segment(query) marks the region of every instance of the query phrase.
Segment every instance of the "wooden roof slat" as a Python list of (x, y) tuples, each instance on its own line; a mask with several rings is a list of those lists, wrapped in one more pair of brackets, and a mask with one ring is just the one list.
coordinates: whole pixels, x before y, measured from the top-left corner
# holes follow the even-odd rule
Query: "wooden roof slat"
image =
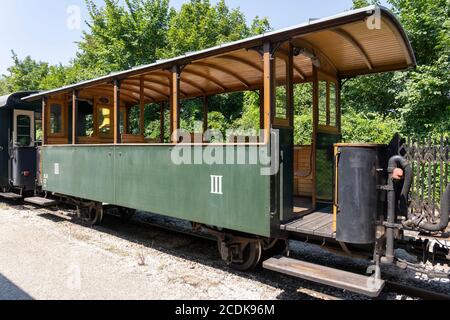
[(337, 68), (335, 62), (330, 59), (323, 51), (312, 43), (302, 38), (296, 38), (295, 41), (298, 45), (299, 44), (312, 51), (317, 55), (318, 55), (322, 56), (333, 69), (333, 71), (337, 74), (339, 73)]
[(243, 58), (242, 58), (229, 54), (230, 55), (225, 55), (219, 56), (215, 59), (222, 59), (237, 62), (245, 65), (252, 68), (257, 71), (259, 71), (262, 75), (264, 71), (262, 66), (260, 66), (256, 63), (249, 61)]
[[(306, 75), (305, 74), (299, 67), (295, 65), (295, 62), (293, 65), (294, 71), (298, 73), (302, 80), (304, 80), (306, 79)], [(285, 50), (280, 48), (277, 52), (279, 54), (283, 57), (287, 59), (289, 54)]]
[[(164, 92), (153, 86), (147, 84), (144, 88), (155, 93), (168, 99), (169, 97), (169, 95), (165, 92)], [(140, 91), (140, 88), (141, 87), (130, 84), (125, 84), (125, 83), (121, 85), (121, 88), (132, 88), (137, 89), (132, 91), (136, 92), (138, 95)]]
[[(197, 91), (203, 90), (201, 94), (210, 95), (219, 87), (223, 92), (235, 88), (243, 90), (248, 86), (252, 87), (256, 84), (260, 84), (258, 79), (261, 75), (260, 61), (254, 52), (246, 51), (252, 48), (259, 47), (267, 43), (285, 43), (290, 41), (308, 49), (315, 53), (322, 61), (327, 71), (342, 77), (350, 75), (354, 76), (377, 72), (394, 71), (416, 66), (416, 62), (412, 47), (404, 30), (394, 15), (384, 7), (374, 6), (367, 7), (312, 21), (281, 30), (271, 32), (207, 49), (123, 71), (112, 73), (108, 75), (75, 84), (30, 95), (22, 100), (31, 101), (47, 96), (69, 93), (73, 90), (79, 90), (100, 85), (108, 84), (116, 80), (120, 81), (145, 75), (162, 75), (167, 76), (169, 70), (175, 66), (186, 66), (183, 73), (188, 74), (186, 84), (192, 86), (199, 77)], [(319, 37), (330, 38), (331, 30), (343, 29), (356, 41), (351, 44), (343, 39), (339, 46), (339, 53), (332, 44), (325, 42)], [(208, 67), (194, 66), (196, 62), (211, 63), (228, 71), (223, 78), (208, 73)], [(365, 21), (375, 13), (379, 11), (383, 29), (369, 30)], [(301, 75), (305, 78), (310, 77), (309, 70), (305, 73), (305, 67), (296, 63), (296, 79)], [(358, 51), (366, 53), (367, 59), (359, 59)], [(189, 96), (194, 95), (193, 91), (183, 88)], [(371, 64), (372, 70), (368, 69), (368, 60)], [(230, 62), (222, 64), (219, 61)], [(309, 41), (309, 45), (304, 44)]]
[(193, 81), (185, 77), (181, 77), (181, 83), (183, 83), (183, 82), (194, 88), (203, 94), (206, 94), (206, 92), (202, 87), (198, 85)]
[[(84, 91), (82, 92), (91, 93), (95, 95), (104, 95), (108, 92), (104, 92), (108, 89), (104, 89), (97, 87), (93, 87), (88, 89), (82, 90)], [(139, 99), (125, 92), (121, 92), (121, 96), (123, 100), (125, 100), (129, 102), (137, 102)], [(107, 94), (112, 96), (113, 92), (111, 92)]]
[[(167, 88), (170, 90), (170, 83), (165, 83), (159, 80), (153, 79), (154, 78), (150, 79), (148, 76), (144, 77), (144, 88), (148, 88), (149, 90), (153, 90), (153, 87), (149, 87), (146, 82), (150, 82)], [(137, 83), (140, 87), (140, 80), (128, 79), (123, 82), (124, 83), (128, 83), (132, 82), (133, 83)], [(181, 94), (185, 96), (188, 94), (185, 91), (181, 90), (180, 90)]]
[(204, 62), (198, 61), (194, 63), (193, 62), (192, 66), (200, 66), (216, 70), (226, 74), (232, 77), (233, 77), (239, 81), (247, 88), (249, 88), (250, 84), (242, 77), (235, 72), (232, 71), (227, 68), (220, 66), (217, 65), (210, 62)]
[(344, 30), (340, 28), (335, 28), (337, 29), (330, 30), (340, 36), (351, 44), (359, 53), (364, 60), (370, 70), (374, 69), (373, 68), (373, 65), (368, 54), (363, 47), (351, 34)]
[(200, 71), (189, 69), (184, 69), (182, 73), (195, 75), (195, 76), (206, 79), (207, 80), (211, 82), (221, 89), (222, 91), (226, 91), (227, 89), (218, 79), (212, 76)]

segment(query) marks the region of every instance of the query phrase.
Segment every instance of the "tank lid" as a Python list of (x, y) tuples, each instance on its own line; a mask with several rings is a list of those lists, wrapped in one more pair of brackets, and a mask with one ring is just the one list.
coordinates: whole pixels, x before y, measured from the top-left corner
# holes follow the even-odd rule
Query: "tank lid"
[(338, 147), (353, 147), (370, 148), (385, 147), (388, 145), (384, 144), (365, 143), (338, 143), (333, 146)]

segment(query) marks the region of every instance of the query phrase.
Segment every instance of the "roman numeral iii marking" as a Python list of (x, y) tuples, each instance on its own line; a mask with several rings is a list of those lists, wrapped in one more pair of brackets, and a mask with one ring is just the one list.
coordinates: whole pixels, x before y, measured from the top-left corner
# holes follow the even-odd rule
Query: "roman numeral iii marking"
[(223, 181), (223, 176), (219, 176), (213, 175), (211, 177), (211, 194), (214, 194), (223, 195), (222, 187)]

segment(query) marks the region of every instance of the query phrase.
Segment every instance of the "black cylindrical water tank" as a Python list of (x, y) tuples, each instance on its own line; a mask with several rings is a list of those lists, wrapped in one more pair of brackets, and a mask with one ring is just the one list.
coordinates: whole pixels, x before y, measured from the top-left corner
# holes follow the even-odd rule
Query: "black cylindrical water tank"
[(338, 147), (339, 156), (338, 159), (338, 198), (337, 200), (338, 208), (336, 224), (336, 237), (338, 241), (353, 244), (370, 244), (375, 242), (376, 224), (375, 226), (378, 210), (378, 197), (377, 192), (378, 170), (378, 147), (374, 145), (365, 145), (355, 146), (350, 145)]

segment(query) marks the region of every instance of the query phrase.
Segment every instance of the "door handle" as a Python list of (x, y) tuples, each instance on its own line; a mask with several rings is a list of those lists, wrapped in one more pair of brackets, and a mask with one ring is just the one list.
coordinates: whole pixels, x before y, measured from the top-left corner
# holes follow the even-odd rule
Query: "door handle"
[(0, 147), (0, 151), (3, 151), (4, 149), (1, 145)]

